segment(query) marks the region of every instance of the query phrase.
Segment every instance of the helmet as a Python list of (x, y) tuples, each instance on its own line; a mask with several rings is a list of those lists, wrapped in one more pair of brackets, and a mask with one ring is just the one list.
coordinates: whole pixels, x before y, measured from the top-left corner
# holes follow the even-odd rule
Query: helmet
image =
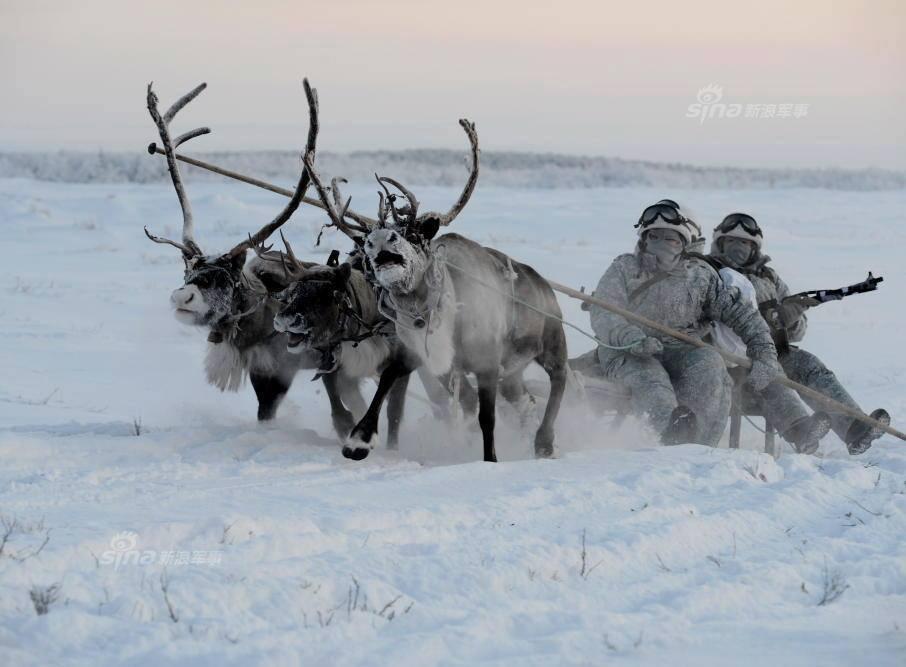
[(723, 221), (715, 228), (712, 243), (712, 251), (719, 250), (718, 245), (719, 239), (726, 237), (731, 237), (743, 239), (754, 243), (758, 252), (761, 251), (763, 240), (763, 233), (757, 222), (751, 215), (743, 213), (731, 213), (725, 217)]
[(674, 200), (665, 199), (645, 208), (636, 224), (640, 238), (645, 232), (655, 229), (667, 229), (679, 233), (687, 247), (701, 237), (701, 227), (682, 212), (679, 206)]

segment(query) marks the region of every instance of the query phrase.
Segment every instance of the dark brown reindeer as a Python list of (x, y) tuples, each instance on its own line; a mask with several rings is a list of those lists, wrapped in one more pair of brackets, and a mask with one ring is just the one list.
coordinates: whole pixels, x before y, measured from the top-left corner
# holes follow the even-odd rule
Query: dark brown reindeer
[[(287, 350), (293, 354), (315, 355), (320, 359), (319, 374), (326, 386), (357, 385), (364, 379), (378, 376), (398, 352), (391, 339), (380, 333), (387, 321), (378, 313), (374, 291), (359, 270), (353, 269), (349, 263), (311, 266), (296, 259), (286, 239), (287, 274), (290, 284), (274, 296), (281, 304), (273, 320), (274, 329), (286, 335)], [(399, 380), (391, 391), (387, 411), (389, 425), (387, 443), (390, 449), (396, 449), (408, 382), (408, 377)], [(356, 424), (356, 418), (338, 399), (338, 392), (328, 392), (331, 399), (331, 415), (336, 431), (346, 438)]]
[[(472, 169), (464, 190), (448, 213), (419, 213), (419, 202), (412, 192), (390, 177), (377, 177), (384, 191), (380, 196), (378, 220), (356, 227), (344, 220), (349, 202), (341, 206), (335, 190), (333, 224), (360, 244), (367, 277), (379, 288), (379, 310), (393, 322), (396, 337), (409, 354), (396, 359), (383, 371), (377, 391), (368, 410), (352, 432), (343, 454), (352, 459), (365, 458), (372, 447), (381, 403), (399, 378), (407, 376), (419, 364), (447, 385), (453, 377), (466, 373), (475, 374), (478, 387), (478, 420), (482, 432), (485, 461), (497, 461), (494, 443), (495, 407), (498, 388), (505, 399), (516, 404), (526, 395), (521, 373), (534, 360), (548, 373), (552, 390), (534, 443), (536, 456), (547, 457), (553, 455), (554, 427), (566, 382), (567, 352), (558, 303), (549, 284), (532, 268), (452, 232), (435, 239), (440, 227), (449, 225), (465, 207), (475, 187), (479, 166), (479, 147), (474, 125), (465, 120), (459, 121), (471, 143)], [(308, 152), (304, 162), (326, 205), (326, 195), (314, 169), (314, 152)], [(391, 193), (388, 186), (395, 188), (403, 197)]]
[[(171, 303), (180, 322), (209, 329), (209, 348), (204, 362), (208, 381), (221, 390), (237, 391), (248, 375), (258, 400), (258, 420), (272, 419), (299, 369), (317, 369), (322, 359), (316, 354), (292, 354), (287, 351), (287, 335), (275, 332), (272, 323), (280, 304), (268, 293), (286, 286), (283, 268), (286, 259), (281, 252), (264, 252), (246, 262), (247, 250), (259, 246), (291, 217), (301, 203), (310, 182), (307, 170), (303, 168), (290, 201), (276, 218), (223, 254), (205, 255), (195, 238), (192, 212), (175, 157), (175, 148), (190, 139), (209, 133), (209, 128), (198, 128), (171, 140), (169, 126), (177, 113), (206, 88), (203, 83), (178, 100), (162, 116), (158, 109), (158, 99), (149, 83), (147, 94), (148, 110), (157, 127), (167, 160), (168, 168), (182, 211), (182, 238), (179, 242), (145, 233), (153, 242), (172, 245), (181, 251), (185, 265), (184, 285), (171, 293)], [(365, 411), (365, 404), (356, 384), (341, 381), (337, 383), (325, 383), (331, 403), (345, 401), (358, 415)], [(309, 108), (309, 127), (305, 154), (314, 154), (319, 126), (317, 93), (305, 79), (304, 86)], [(155, 144), (150, 144), (149, 153), (156, 150)], [(339, 434), (344, 437), (349, 433), (347, 428)]]

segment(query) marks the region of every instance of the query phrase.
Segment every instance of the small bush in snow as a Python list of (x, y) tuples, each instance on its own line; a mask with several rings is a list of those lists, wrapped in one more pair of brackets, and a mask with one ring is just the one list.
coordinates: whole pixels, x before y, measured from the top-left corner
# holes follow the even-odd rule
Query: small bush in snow
[(58, 600), (60, 589), (60, 584), (54, 584), (44, 587), (34, 586), (30, 592), (30, 597), (38, 616), (47, 614), (51, 605)]
[(818, 603), (818, 606), (825, 606), (839, 599), (849, 587), (844, 576), (839, 570), (829, 571), (827, 564), (825, 559), (824, 569), (823, 588), (823, 593), (821, 598)]

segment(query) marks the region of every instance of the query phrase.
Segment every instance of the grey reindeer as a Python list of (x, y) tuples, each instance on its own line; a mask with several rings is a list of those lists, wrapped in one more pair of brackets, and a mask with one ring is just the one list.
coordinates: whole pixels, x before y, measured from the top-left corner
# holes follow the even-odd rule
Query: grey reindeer
[[(393, 323), (395, 337), (408, 354), (398, 356), (382, 371), (379, 386), (367, 411), (351, 433), (343, 455), (358, 460), (366, 457), (373, 446), (381, 404), (399, 378), (407, 376), (419, 365), (448, 386), (465, 374), (475, 374), (478, 390), (478, 422), (482, 432), (484, 461), (497, 461), (494, 439), (495, 410), (498, 387), (504, 399), (519, 406), (527, 397), (521, 373), (534, 360), (550, 377), (551, 391), (534, 443), (536, 457), (553, 455), (554, 424), (566, 385), (567, 351), (559, 306), (551, 286), (531, 267), (452, 232), (435, 238), (440, 227), (449, 225), (463, 209), (473, 193), (479, 172), (479, 145), (474, 125), (466, 120), (459, 121), (471, 143), (471, 173), (459, 198), (448, 213), (427, 212), (420, 215), (418, 198), (404, 186), (390, 177), (377, 177), (382, 188), (377, 221), (355, 213), (359, 227), (343, 220), (348, 215), (349, 200), (343, 207), (335, 190), (332, 222), (359, 245), (368, 278), (378, 289), (378, 308)], [(305, 165), (325, 204), (327, 197), (314, 169), (314, 151), (306, 153)], [(391, 193), (390, 186), (402, 196)]]
[[(158, 99), (150, 83), (147, 90), (147, 107), (156, 126), (165, 152), (168, 168), (182, 211), (183, 222), (181, 242), (152, 235), (146, 227), (145, 234), (154, 242), (173, 246), (181, 250), (185, 266), (184, 285), (173, 292), (170, 298), (176, 319), (183, 323), (208, 329), (209, 344), (204, 363), (208, 381), (222, 391), (237, 391), (248, 375), (258, 401), (258, 421), (273, 419), (298, 370), (318, 368), (321, 360), (317, 354), (291, 354), (287, 349), (288, 335), (274, 331), (273, 319), (281, 305), (269, 294), (286, 286), (284, 266), (286, 259), (280, 252), (263, 252), (247, 261), (247, 249), (259, 246), (291, 217), (301, 203), (310, 182), (307, 170), (303, 168), (291, 199), (273, 220), (223, 254), (205, 255), (195, 238), (192, 212), (175, 157), (175, 149), (185, 141), (211, 132), (204, 126), (171, 139), (169, 125), (177, 113), (206, 88), (203, 83), (176, 101), (163, 115), (158, 111)], [(365, 403), (355, 382), (345, 381), (324, 384), (331, 403), (345, 401), (357, 415), (365, 412)], [(314, 154), (319, 126), (317, 93), (305, 79), (303, 83), (309, 110), (309, 126), (305, 154)], [(156, 145), (152, 143), (148, 152), (156, 152)], [(339, 435), (346, 437), (347, 429)]]

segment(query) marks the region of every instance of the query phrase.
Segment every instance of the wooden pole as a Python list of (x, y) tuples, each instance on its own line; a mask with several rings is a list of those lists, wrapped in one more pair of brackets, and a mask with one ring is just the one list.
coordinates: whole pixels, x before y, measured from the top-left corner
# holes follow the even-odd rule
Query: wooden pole
[[(722, 350), (701, 340), (610, 303), (556, 282), (547, 280), (554, 290), (589, 304), (597, 306), (621, 316), (628, 320), (697, 347), (713, 349), (727, 361), (745, 368), (751, 368), (750, 360)], [(906, 441), (906, 434), (857, 410), (834, 400), (806, 386), (794, 382), (782, 374), (774, 381), (813, 399), (834, 412), (840, 412), (900, 439)], [(292, 191), (192, 158), (177, 154), (176, 159), (186, 163), (215, 173), (289, 197), (293, 195)], [(153, 143), (148, 146), (148, 153), (164, 155), (164, 151)], [(324, 209), (324, 205), (318, 200), (305, 197), (304, 203)], [(355, 218), (354, 214), (350, 211), (350, 217)]]
[[(288, 189), (279, 187), (261, 180), (257, 179), (193, 158), (179, 154), (175, 154), (176, 159), (187, 164), (213, 172), (290, 198), (293, 196), (293, 191)], [(303, 197), (302, 201), (307, 204), (325, 210), (324, 204), (318, 199)], [(149, 154), (165, 155), (165, 151), (153, 142), (148, 147)], [(367, 219), (364, 220), (353, 211), (348, 211), (347, 216), (362, 224), (367, 224)]]

